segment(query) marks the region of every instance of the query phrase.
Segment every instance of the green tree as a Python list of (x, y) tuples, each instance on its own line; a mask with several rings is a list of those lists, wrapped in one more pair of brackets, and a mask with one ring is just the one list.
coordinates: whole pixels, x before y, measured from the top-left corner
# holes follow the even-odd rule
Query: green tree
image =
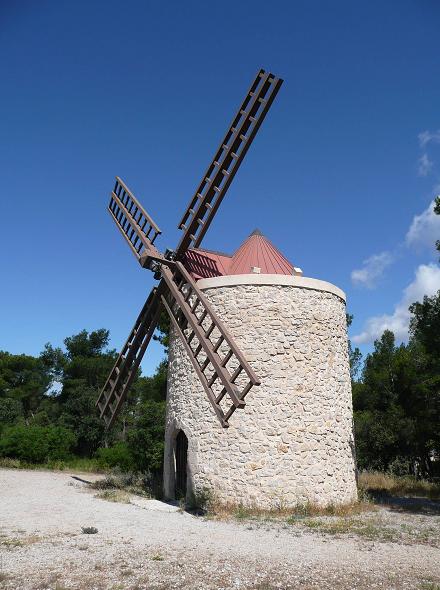
[(353, 403), (358, 464), (361, 469), (380, 469), (413, 473), (425, 477), (433, 477), (435, 465), (433, 459), (440, 447), (440, 389), (437, 324), (440, 315), (439, 295), (435, 298), (425, 298), (423, 302), (412, 305), (411, 336), (409, 343), (397, 346), (392, 332), (386, 330), (381, 338), (374, 343), (374, 351), (366, 357), (361, 380), (353, 390)]
[(160, 474), (163, 464), (164, 441), (165, 431), (165, 405), (167, 386), (168, 354), (170, 323), (168, 316), (164, 311), (160, 317), (154, 339), (160, 342), (165, 350), (166, 357), (158, 366), (153, 376), (139, 377), (133, 387), (133, 394), (136, 401), (132, 404), (130, 414), (125, 414), (128, 424), (125, 438), (136, 469)]
[(423, 458), (423, 469), (427, 474), (432, 475), (437, 464), (432, 461), (434, 455), (438, 455), (440, 451), (440, 289), (435, 296), (429, 297), (425, 296), (422, 302), (417, 302), (410, 306), (410, 310), (413, 316), (410, 323), (410, 343), (413, 348), (418, 370), (417, 408), (419, 416), (419, 422), (418, 443), (421, 448), (420, 453)]
[(152, 376), (144, 377), (140, 377), (134, 387), (138, 400), (142, 403), (148, 401), (163, 401), (166, 399), (167, 379), (167, 374), (168, 364), (167, 360), (163, 360), (158, 366), (155, 372)]
[(76, 440), (75, 453), (81, 456), (86, 456), (91, 457), (102, 444), (106, 437), (104, 422), (99, 417), (95, 404), (97, 397), (97, 390), (80, 383), (75, 386), (68, 384), (69, 390), (69, 395), (65, 397), (61, 406), (61, 410), (58, 423), (75, 433)]
[(18, 421), (23, 415), (23, 406), (20, 400), (15, 399), (7, 397), (3, 397), (5, 398), (0, 398), (0, 433), (2, 425), (12, 424)]
[(2, 434), (0, 441), (0, 456), (5, 456), (14, 458), (31, 463), (43, 463), (50, 460), (65, 460), (69, 458), (75, 442), (75, 438), (72, 432), (59, 426), (40, 427), (42, 426), (18, 426), (8, 427)]
[(169, 341), (170, 325), (171, 321), (168, 315), (165, 311), (162, 311), (160, 315), (157, 330), (158, 333), (154, 334), (153, 339), (161, 343), (165, 350), (165, 354), (168, 354)]
[[(48, 389), (51, 382), (51, 378), (50, 373), (44, 364), (41, 359), (26, 355), (14, 355), (7, 352), (0, 351), (0, 399), (6, 399), (14, 400), (21, 405), (23, 415), (26, 420), (36, 412)], [(18, 411), (19, 405), (15, 404), (16, 411)], [(11, 408), (11, 402), (5, 402), (4, 405), (8, 403)]]
[[(358, 378), (362, 361), (362, 355), (358, 347), (355, 347), (353, 350), (352, 344), (350, 339), (348, 339), (348, 350), (350, 367), (350, 371), (352, 386)], [(347, 329), (351, 326), (353, 319), (353, 315), (347, 313), (346, 315)]]
[[(434, 213), (438, 215), (440, 215), (440, 195), (436, 197), (434, 203)], [(436, 241), (436, 247), (439, 252), (440, 252), (440, 239)]]
[(108, 349), (109, 331), (104, 329), (100, 329), (89, 333), (85, 330), (64, 339), (66, 352), (47, 344), (41, 355), (42, 360), (53, 378), (59, 382), (60, 388), (56, 398), (58, 406), (58, 423), (75, 433), (76, 440), (75, 452), (83, 456), (92, 456), (106, 438), (104, 424), (100, 419), (95, 406), (96, 400), (114, 363), (116, 352)]
[(163, 462), (165, 419), (165, 401), (160, 401), (147, 400), (136, 406), (136, 412), (133, 427), (127, 432), (127, 440), (128, 446), (133, 457), (137, 468), (142, 471), (161, 471)]
[[(41, 462), (55, 457), (54, 441), (64, 437), (67, 445), (60, 444), (59, 458), (72, 451), (80, 456), (92, 456), (98, 451), (99, 459), (108, 465), (159, 472), (162, 464), (167, 370), (167, 360), (162, 361), (153, 376), (141, 377), (140, 369), (113, 429), (107, 432), (94, 404), (115, 361), (116, 353), (109, 348), (109, 332), (103, 328), (90, 332), (85, 330), (64, 339), (65, 350), (47, 344), (38, 358), (0, 352), (0, 429), (2, 454), (32, 462)], [(156, 337), (165, 347), (168, 342), (169, 320), (163, 315), (160, 320)]]
[(422, 302), (417, 302), (411, 305), (409, 309), (412, 315), (410, 323), (410, 333), (412, 340), (416, 341), (422, 345), (424, 350), (428, 356), (433, 369), (440, 372), (440, 290), (432, 297), (425, 296)]
[(414, 375), (412, 368), (410, 352), (405, 345), (396, 346), (393, 332), (386, 330), (380, 339), (375, 341), (373, 352), (366, 357), (362, 377), (362, 382), (356, 390), (353, 398), (356, 442), (358, 464), (361, 469), (389, 469), (393, 463), (405, 460), (409, 463), (413, 460), (412, 449), (414, 434), (414, 421), (407, 411), (413, 391), (412, 382)]

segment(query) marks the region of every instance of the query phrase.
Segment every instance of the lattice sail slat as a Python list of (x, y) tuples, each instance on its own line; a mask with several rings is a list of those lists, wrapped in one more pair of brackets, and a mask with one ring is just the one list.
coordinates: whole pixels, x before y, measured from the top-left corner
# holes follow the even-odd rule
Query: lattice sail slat
[(160, 229), (146, 212), (122, 180), (117, 176), (115, 186), (112, 192), (108, 209), (122, 234), (127, 241), (133, 253), (138, 260), (146, 253), (148, 253), (155, 240), (161, 233)]
[(194, 195), (178, 226), (184, 233), (176, 250), (177, 258), (181, 257), (189, 247), (195, 247), (199, 246), (242, 161), (280, 88), (283, 80), (270, 73), (260, 70), (257, 75), (223, 140)]
[(120, 353), (106, 382), (98, 398), (96, 405), (100, 412), (100, 416), (104, 419), (107, 429), (111, 426), (116, 418), (126, 397), (157, 324), (161, 308), (161, 296), (163, 286), (159, 285), (157, 288), (153, 289), (146, 301), (125, 344)]
[(227, 427), (229, 419), (237, 408), (242, 408), (246, 405), (244, 399), (254, 385), (259, 385), (260, 381), (201, 291), (181, 263), (177, 263), (174, 272), (168, 268), (162, 268), (163, 280), (169, 289), (162, 295), (162, 301), (181, 339), (212, 406), (223, 427)]

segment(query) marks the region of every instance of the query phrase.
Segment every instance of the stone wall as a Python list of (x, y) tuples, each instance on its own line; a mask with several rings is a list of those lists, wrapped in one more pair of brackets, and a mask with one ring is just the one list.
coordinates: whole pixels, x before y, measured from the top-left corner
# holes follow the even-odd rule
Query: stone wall
[(237, 284), (204, 289), (205, 293), (261, 380), (261, 385), (252, 389), (246, 399), (246, 408), (234, 412), (228, 430), (221, 427), (179, 339), (173, 332), (170, 343), (165, 450), (165, 492), (168, 497), (174, 497), (174, 438), (181, 428), (188, 437), (188, 495), (208, 489), (222, 502), (273, 508), (309, 501), (323, 505), (331, 503), (348, 503), (356, 498), (355, 466), (352, 421), (351, 388), (348, 359), (345, 308), (345, 301), (335, 292), (292, 285)]

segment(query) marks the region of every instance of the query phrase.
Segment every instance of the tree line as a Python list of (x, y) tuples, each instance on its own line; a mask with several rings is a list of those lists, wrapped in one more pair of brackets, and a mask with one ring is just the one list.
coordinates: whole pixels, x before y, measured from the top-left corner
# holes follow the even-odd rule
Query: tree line
[(397, 344), (393, 333), (387, 329), (375, 343), (373, 352), (367, 355), (361, 371), (359, 353), (357, 349), (350, 351), (351, 366), (355, 369), (352, 384), (356, 454), (359, 469), (389, 471), (397, 475), (411, 475), (428, 478), (440, 476), (440, 290), (435, 297), (427, 297), (411, 306), (410, 338), (408, 343)]
[[(363, 366), (360, 351), (349, 344), (349, 349), (352, 383), (356, 452), (358, 467), (362, 469), (391, 471), (398, 475), (408, 474), (426, 478), (440, 477), (440, 291), (433, 297), (424, 297), (423, 301), (413, 303), (409, 308), (411, 315), (408, 344), (397, 344), (393, 333), (387, 329), (374, 344), (374, 351), (366, 356)], [(434, 213), (440, 216), (440, 195), (434, 200)], [(440, 253), (440, 240), (436, 240), (436, 248)], [(348, 316), (349, 324), (352, 318)]]
[(124, 470), (149, 471), (160, 470), (162, 464), (166, 387), (166, 360), (161, 363), (152, 377), (143, 377), (139, 374), (114, 427), (106, 432), (103, 421), (98, 416), (95, 402), (117, 357), (116, 351), (108, 348), (109, 330), (101, 329), (92, 332), (83, 331), (64, 340), (64, 350), (47, 344), (38, 357), (0, 352), (0, 456), (19, 460), (25, 463), (50, 463), (68, 461), (75, 457), (95, 458), (102, 467), (118, 467)]

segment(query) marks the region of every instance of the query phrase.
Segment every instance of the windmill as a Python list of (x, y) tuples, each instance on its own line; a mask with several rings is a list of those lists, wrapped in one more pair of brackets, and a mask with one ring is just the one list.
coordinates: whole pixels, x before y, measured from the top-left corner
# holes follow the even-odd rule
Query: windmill
[(273, 74), (260, 70), (251, 85), (240, 107), (188, 206), (178, 226), (183, 232), (176, 249), (160, 252), (155, 245), (156, 238), (161, 234), (160, 229), (121, 179), (117, 177), (112, 193), (108, 210), (142, 268), (151, 270), (159, 283), (150, 293), (112, 369), (96, 403), (107, 428), (111, 427), (119, 412), (136, 375), (140, 363), (156, 328), (162, 309), (166, 310), (222, 427), (227, 428), (234, 411), (245, 407), (245, 398), (253, 386), (261, 385), (259, 379), (185, 266), (185, 260), (189, 252), (199, 247), (230, 185), (278, 92), (283, 81)]

